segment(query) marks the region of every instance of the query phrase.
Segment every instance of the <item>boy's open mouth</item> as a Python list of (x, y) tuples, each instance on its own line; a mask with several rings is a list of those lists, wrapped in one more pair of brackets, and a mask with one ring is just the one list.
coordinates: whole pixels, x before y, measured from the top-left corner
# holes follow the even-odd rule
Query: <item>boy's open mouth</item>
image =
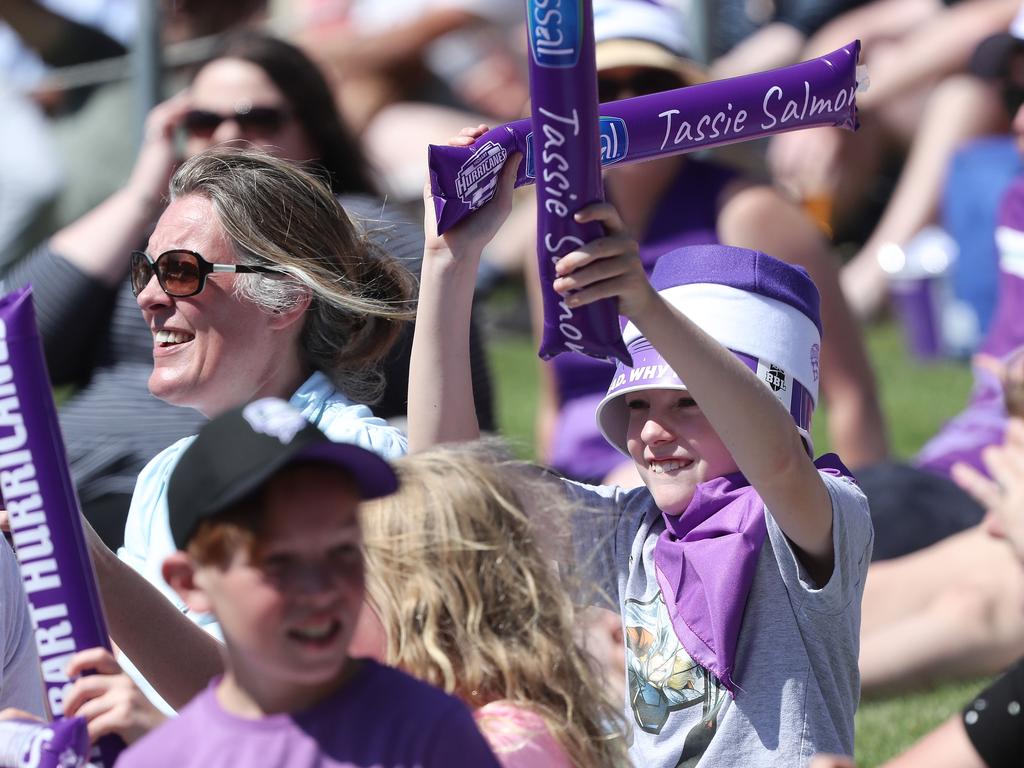
[(332, 621), (314, 625), (312, 624), (288, 630), (288, 636), (301, 642), (316, 645), (325, 645), (331, 642), (341, 630), (341, 623), (337, 620), (330, 620)]

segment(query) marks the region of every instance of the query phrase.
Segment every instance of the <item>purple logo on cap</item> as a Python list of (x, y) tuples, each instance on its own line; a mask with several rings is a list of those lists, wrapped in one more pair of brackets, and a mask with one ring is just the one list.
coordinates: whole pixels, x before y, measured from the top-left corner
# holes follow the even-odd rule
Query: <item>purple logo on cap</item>
[(820, 348), (819, 344), (812, 344), (810, 351), (810, 362), (814, 381), (818, 381), (819, 377), (820, 353)]
[(242, 412), (242, 416), (254, 431), (276, 438), (283, 444), (287, 445), (294, 439), (295, 435), (305, 427), (308, 423), (301, 413), (284, 401), (276, 398), (263, 398), (246, 405)]

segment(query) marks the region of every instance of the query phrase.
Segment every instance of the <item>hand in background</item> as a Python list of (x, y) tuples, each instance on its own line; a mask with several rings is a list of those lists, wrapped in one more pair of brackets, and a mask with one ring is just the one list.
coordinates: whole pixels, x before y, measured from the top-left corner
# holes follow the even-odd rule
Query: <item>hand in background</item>
[(127, 186), (138, 196), (157, 209), (167, 191), (169, 181), (180, 159), (176, 142), (176, 133), (191, 105), (187, 91), (182, 91), (154, 107), (149, 113), (146, 120), (143, 140)]
[(983, 459), (990, 477), (965, 464), (955, 464), (952, 470), (952, 478), (985, 508), (987, 513), (984, 523), (988, 532), (994, 536), (1008, 539), (1020, 560), (1024, 563), (1024, 419), (1016, 417), (1010, 419), (1004, 442), (1001, 446), (994, 446), (984, 450)]
[(838, 174), (842, 135), (842, 129), (831, 127), (820, 127), (801, 131), (779, 134), (771, 138), (766, 159), (775, 181), (796, 200), (833, 195), (834, 180)]

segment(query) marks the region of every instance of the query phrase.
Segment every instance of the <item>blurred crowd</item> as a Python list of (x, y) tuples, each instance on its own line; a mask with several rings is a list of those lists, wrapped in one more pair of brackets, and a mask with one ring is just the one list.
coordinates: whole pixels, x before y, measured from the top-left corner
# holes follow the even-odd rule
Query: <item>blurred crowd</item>
[[(0, 4), (0, 283), (6, 292), (31, 284), (51, 380), (61, 394), (62, 431), (119, 657), (77, 662), (117, 681), (70, 698), (90, 721), (114, 708), (97, 700), (130, 702), (96, 737), (115, 731), (132, 742), (187, 702), (220, 667), (205, 636), (144, 634), (132, 627), (149, 621), (138, 600), (164, 599), (189, 616), (188, 574), (168, 577), (167, 560), (192, 540), (178, 536), (167, 488), (208, 420), (261, 395), (286, 399), (333, 440), (359, 445), (398, 464), (410, 507), (443, 509), (453, 519), (442, 525), (464, 548), (488, 551), (505, 537), (525, 543), (514, 553), (456, 563), (459, 547), (409, 512), (364, 524), (368, 593), (379, 609), (373, 638), (352, 653), (376, 656), (458, 697), (472, 712), (503, 766), (623, 765), (630, 738), (602, 738), (632, 728), (653, 733), (644, 717), (668, 717), (702, 703), (702, 727), (713, 733), (729, 685), (638, 681), (626, 668), (640, 654), (625, 608), (611, 598), (575, 613), (546, 569), (550, 542), (526, 533), (517, 482), (538, 498), (553, 491), (518, 464), (506, 490), (487, 473), (503, 465), (498, 448), (401, 460), (419, 388), (461, 386), (458, 376), (431, 383), (417, 377), (413, 334), (441, 334), (435, 317), (415, 314), (419, 278), (429, 287), (430, 221), (423, 232), (427, 145), (473, 142), (479, 127), (530, 116), (526, 0), (3, 0)], [(842, 458), (869, 502), (874, 538), (851, 594), (859, 607), (848, 651), (856, 656), (860, 690), (869, 697), (954, 679), (1002, 675), (985, 694), (892, 766), (1020, 766), (1024, 576), (1018, 522), (1024, 520), (1024, 414), (1014, 389), (1024, 382), (1024, 7), (1019, 0), (594, 0), (598, 89), (603, 102), (692, 86), (812, 60), (857, 39), (869, 84), (857, 94), (857, 131), (828, 126), (604, 171), (604, 196), (616, 214), (601, 213), (610, 233), (629, 238), (649, 278), (660, 256), (699, 244), (760, 251), (807, 272), (820, 294), (820, 386), (830, 448)], [(487, 337), (507, 323), (541, 337), (535, 195), (531, 187), (508, 190), (505, 223), (482, 241), (466, 313), (468, 408), (484, 433), (497, 433)], [(568, 353), (537, 364), (536, 462), (552, 475), (625, 493), (653, 485), (598, 421), (616, 365)], [(888, 317), (904, 330), (908, 355), (927, 360), (946, 356), (971, 367), (974, 383), (967, 402), (913, 457), (893, 457), (888, 437), (900, 414), (882, 414), (865, 329)], [(469, 603), (455, 620), (481, 623), (473, 599), (503, 603), (513, 581), (538, 578), (534, 592), (560, 591), (555, 610), (529, 593), (494, 622), (546, 623), (521, 639), (481, 638), (476, 625), (453, 641), (433, 624), (427, 585)], [(190, 227), (216, 216), (243, 267), (235, 271), (282, 272), (303, 285), (304, 294), (259, 289), (258, 275), (238, 275), (250, 287), (220, 294), (215, 265), (183, 244)], [(323, 186), (307, 196), (303, 215), (276, 218), (274, 198), (244, 193), (244, 173), (260, 174), (269, 191), (297, 196), (309, 190), (275, 164), (307, 170)], [(6, 655), (0, 705), (44, 715), (23, 668), (38, 660)], [(490, 522), (472, 520), (467, 510), (483, 501), (424, 502), (441, 478), (497, 499)], [(158, 659), (173, 642), (205, 660), (179, 685)], [(517, 753), (498, 723), (548, 730), (535, 755)], [(172, 359), (176, 346), (207, 338), (208, 353), (187, 380)], [(556, 644), (578, 645), (580, 656), (551, 676), (549, 691), (530, 653), (553, 665)], [(424, 589), (423, 608), (407, 617), (401, 594), (390, 594), (403, 579)], [(696, 766), (714, 735), (688, 735), (689, 763)], [(815, 564), (783, 524), (804, 579)], [(402, 538), (422, 524), (434, 561)], [(445, 570), (491, 573), (478, 589)], [(318, 218), (322, 206), (341, 204), (343, 226)], [(232, 159), (231, 150), (262, 150), (254, 168)], [(204, 627), (219, 639), (238, 628), (221, 619)], [(851, 752), (840, 731), (821, 751)], [(396, 556), (425, 565), (422, 575), (396, 565)], [(146, 103), (145, 76), (159, 84), (155, 103)], [(816, 765), (850, 765), (852, 757), (819, 757)], [(287, 480), (266, 476), (268, 499)], [(134, 583), (120, 561), (157, 587)], [(179, 299), (195, 299), (165, 322)], [(595, 696), (574, 713), (571, 698)], [(505, 303), (500, 310), (487, 301), (496, 291)]]

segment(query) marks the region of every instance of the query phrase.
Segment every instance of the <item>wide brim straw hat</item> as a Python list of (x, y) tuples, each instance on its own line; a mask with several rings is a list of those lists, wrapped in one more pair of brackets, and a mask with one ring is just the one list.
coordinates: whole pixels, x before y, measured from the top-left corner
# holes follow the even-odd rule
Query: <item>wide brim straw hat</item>
[(664, 4), (642, 0), (594, 0), (594, 23), (597, 71), (626, 67), (648, 67), (674, 72), (688, 86), (709, 80), (708, 73), (692, 59), (692, 47), (684, 14), (677, 8)]

